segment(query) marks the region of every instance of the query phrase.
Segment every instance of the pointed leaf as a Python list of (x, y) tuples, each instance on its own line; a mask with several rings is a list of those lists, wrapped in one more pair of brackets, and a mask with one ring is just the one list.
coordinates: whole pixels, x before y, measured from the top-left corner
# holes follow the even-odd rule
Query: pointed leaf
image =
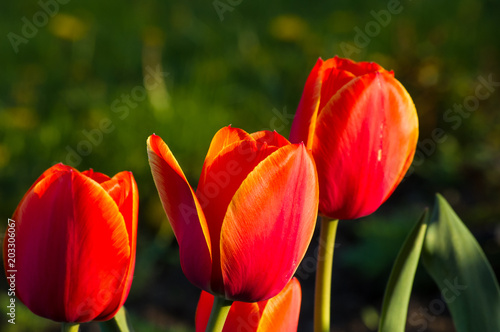
[(436, 204), (430, 220), (422, 254), (424, 266), (440, 288), (442, 297), (447, 304), (453, 318), (457, 332), (479, 331), (484, 332), (500, 332), (500, 293), (499, 286), (491, 267), (483, 252), (474, 237), (455, 213), (443, 197), (438, 194), (436, 200)]
[(403, 332), (405, 329), (408, 306), (414, 279), (424, 240), (427, 227), (428, 214), (426, 210), (408, 236), (403, 245), (394, 264), (385, 293), (381, 317), (379, 325), (379, 332)]

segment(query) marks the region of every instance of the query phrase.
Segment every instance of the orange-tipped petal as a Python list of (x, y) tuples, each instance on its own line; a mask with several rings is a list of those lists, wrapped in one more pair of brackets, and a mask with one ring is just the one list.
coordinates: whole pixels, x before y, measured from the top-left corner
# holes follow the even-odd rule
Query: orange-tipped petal
[[(212, 140), (208, 151), (205, 160), (205, 164), (211, 164), (216, 157), (228, 146), (234, 143), (239, 142), (243, 140), (247, 140), (251, 139), (249, 134), (243, 130), (238, 128), (234, 128), (230, 126), (226, 126), (219, 130), (214, 136)], [(204, 164), (203, 168), (204, 170), (205, 166)]]
[(349, 219), (358, 218), (372, 213), (387, 199), (404, 175), (411, 162), (418, 134), (418, 122), (415, 108), (411, 99), (402, 86), (388, 73), (375, 72), (357, 78), (336, 93), (322, 111), (318, 118), (313, 149), (319, 177), (320, 189), (320, 212), (324, 215), (339, 219)]
[(61, 169), (60, 171), (47, 176), (32, 187), (23, 200), (13, 217), (16, 222), (16, 295), (36, 314), (58, 321), (81, 322), (93, 320), (113, 299), (113, 295), (119, 292), (120, 283), (113, 273), (121, 274), (124, 266), (128, 266), (130, 255), (129, 240), (124, 220), (115, 203), (99, 184), (73, 169)]
[(181, 266), (187, 278), (195, 285), (206, 290), (210, 290), (210, 284), (212, 257), (209, 230), (200, 204), (177, 162), (168, 147), (158, 135), (151, 135), (147, 140), (149, 162), (151, 167), (152, 173), (162, 204), (179, 244)]
[[(131, 172), (125, 171), (117, 174), (111, 179), (105, 182), (101, 183), (101, 185), (115, 201), (124, 219), (130, 242), (131, 254), (129, 265), (124, 268), (124, 272), (121, 281), (120, 293), (116, 295), (114, 300), (95, 320), (107, 320), (112, 318), (125, 302), (127, 298), (132, 282), (136, 256), (136, 246), (139, 202), (138, 188), (134, 178)], [(118, 272), (115, 277), (119, 278)]]
[(317, 175), (312, 157), (303, 144), (283, 146), (259, 164), (246, 178), (234, 196), (228, 208), (221, 230), (221, 263), (226, 298), (248, 302), (265, 300), (279, 293), (291, 278), (304, 255), (313, 234), (317, 214), (318, 194)]
[(278, 147), (282, 147), (291, 143), (285, 138), (281, 135), (279, 134), (275, 131), (260, 131), (258, 132), (250, 134), (252, 138), (258, 142)]
[[(210, 163), (205, 163), (203, 173), (207, 175), (200, 178), (196, 194), (200, 203), (209, 226), (211, 243), (218, 244), (220, 241), (220, 234), (221, 226), (229, 204), (231, 200), (243, 181), (254, 168), (264, 159), (272, 153), (278, 148), (254, 141), (253, 139), (236, 142), (225, 147), (219, 153)], [(220, 264), (220, 246), (216, 245), (212, 247), (212, 291), (219, 294), (224, 294), (222, 276)]]
[(302, 297), (301, 287), (299, 281), (294, 277), (278, 295), (268, 300), (267, 302), (259, 325), (258, 332), (270, 331), (281, 332), (297, 331), (297, 329), (300, 313), (300, 309)]
[[(279, 294), (269, 300), (253, 303), (235, 301), (232, 305), (223, 328), (223, 332), (233, 332), (237, 331), (254, 332), (286, 332), (297, 331), (301, 302), (301, 289), (300, 284), (296, 278), (293, 278)], [(196, 332), (204, 332), (206, 328), (214, 301), (214, 296), (206, 292), (202, 292), (198, 304), (196, 312)]]

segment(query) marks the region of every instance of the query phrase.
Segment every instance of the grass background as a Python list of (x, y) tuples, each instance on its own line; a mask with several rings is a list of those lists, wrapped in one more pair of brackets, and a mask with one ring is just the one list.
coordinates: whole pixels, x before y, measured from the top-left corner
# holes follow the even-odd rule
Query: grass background
[[(425, 1), (355, 1), (339, 0), (330, 2), (266, 1), (220, 1), (231, 8), (220, 16), (211, 1), (80, 1), (54, 2), (44, 24), (40, 1), (1, 2), (0, 7), (0, 64), (0, 200), (1, 232), (25, 191), (42, 172), (56, 162), (63, 162), (84, 170), (90, 168), (111, 175), (126, 169), (133, 172), (139, 186), (140, 206), (137, 267), (127, 305), (137, 331), (192, 331), (198, 290), (185, 279), (179, 267), (178, 248), (164, 215), (150, 172), (146, 154), (146, 138), (153, 133), (160, 135), (172, 150), (192, 185), (196, 185), (210, 140), (218, 129), (229, 124), (249, 132), (272, 128), (287, 136), (306, 78), (318, 57), (347, 56), (359, 61), (375, 61), (393, 71), (414, 98), (420, 121), (420, 143), (413, 172), (377, 212), (359, 221), (340, 222), (334, 269), (333, 324), (336, 331), (374, 331), (390, 266), (407, 233), (424, 208), (432, 204), (434, 192), (442, 192), (479, 241), (498, 276), (500, 271), (500, 236), (498, 195), (500, 187), (500, 86), (492, 85), (490, 95), (473, 107), (473, 111), (453, 111), (473, 100), (481, 78), (500, 83), (499, 1), (489, 0)], [(18, 302), (16, 325), (7, 324), (7, 315), (0, 319), (1, 331), (58, 331), (58, 325), (35, 316)], [(440, 293), (420, 267), (409, 313), (420, 315)], [(314, 274), (303, 263), (301, 279), (304, 292), (300, 331), (311, 331)], [(426, 331), (453, 331), (447, 312), (426, 318)], [(157, 88), (141, 96), (148, 68), (167, 73)], [(0, 280), (0, 307), (7, 305), (6, 281)], [(34, 22), (40, 26), (26, 35), (25, 21)], [(438, 142), (432, 137), (439, 128), (447, 137)], [(422, 331), (423, 324), (409, 324), (408, 331)], [(378, 22), (380, 11), (398, 8)], [(13, 48), (13, 34), (26, 39)], [(84, 331), (98, 331), (96, 324), (87, 324)], [(93, 142), (84, 134), (99, 131)], [(312, 259), (317, 242), (313, 241), (308, 258)], [(99, 129), (105, 121), (108, 130)]]

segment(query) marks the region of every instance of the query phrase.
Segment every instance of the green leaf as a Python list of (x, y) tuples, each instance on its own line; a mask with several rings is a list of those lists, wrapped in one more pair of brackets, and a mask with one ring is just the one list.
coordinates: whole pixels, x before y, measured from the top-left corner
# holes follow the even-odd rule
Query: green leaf
[(446, 303), (451, 313), (457, 332), (500, 332), (500, 293), (499, 286), (491, 267), (479, 245), (473, 236), (452, 209), (443, 197), (438, 194), (432, 216), (430, 220), (422, 254), (424, 266), (440, 288), (442, 300)]
[(135, 332), (131, 325), (129, 320), (124, 306), (122, 307), (113, 318), (107, 321), (101, 322), (99, 324), (101, 328), (102, 332)]
[(386, 288), (379, 326), (379, 332), (404, 332), (405, 328), (409, 302), (414, 278), (421, 252), (425, 236), (427, 225), (427, 212), (426, 210), (406, 239), (396, 259)]

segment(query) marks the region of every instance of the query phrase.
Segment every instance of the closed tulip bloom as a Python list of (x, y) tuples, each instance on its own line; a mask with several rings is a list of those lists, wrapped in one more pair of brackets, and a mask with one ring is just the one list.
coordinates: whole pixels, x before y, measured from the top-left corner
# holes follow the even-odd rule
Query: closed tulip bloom
[[(268, 300), (253, 303), (241, 302), (233, 302), (223, 328), (222, 332), (288, 332), (297, 331), (302, 296), (300, 284), (296, 278), (293, 278), (280, 293)], [(208, 293), (203, 291), (199, 300), (196, 312), (196, 332), (204, 332), (208, 323), (214, 300), (214, 296)]]
[[(90, 170), (81, 173), (74, 168), (61, 164), (57, 164), (45, 171), (29, 189), (18, 206), (13, 216), (15, 227), (15, 246), (11, 246), (9, 241), (4, 241), (3, 251), (5, 274), (10, 275), (9, 270), (16, 270), (15, 275), (16, 296), (35, 314), (55, 321), (77, 323), (99, 320), (107, 320), (113, 317), (126, 300), (131, 284), (135, 261), (136, 236), (138, 209), (138, 193), (136, 183), (131, 172), (121, 172), (112, 177)], [(15, 247), (15, 261), (8, 260), (8, 252)]]
[(180, 167), (169, 149), (159, 136), (151, 135), (147, 141), (149, 159), (153, 176), (161, 201), (179, 244), (181, 266), (188, 279), (195, 285), (206, 291), (229, 300), (251, 302), (265, 300), (279, 293), (291, 278), (304, 255), (313, 233), (317, 213), (318, 187), (314, 162), (310, 153), (303, 144), (292, 144), (275, 132), (261, 131), (251, 135), (237, 128), (225, 127), (216, 134), (212, 141), (203, 166), (196, 193), (188, 183)]
[(413, 159), (418, 137), (418, 120), (416, 110), (411, 98), (403, 86), (395, 79), (392, 71), (387, 71), (374, 62), (354, 62), (350, 60), (336, 57), (325, 61), (319, 59), (308, 78), (292, 126), (290, 137), (292, 143), (304, 142), (312, 151), (317, 167), (320, 189), (319, 211), (321, 215), (334, 219), (355, 219), (372, 213), (389, 197), (403, 178)]

